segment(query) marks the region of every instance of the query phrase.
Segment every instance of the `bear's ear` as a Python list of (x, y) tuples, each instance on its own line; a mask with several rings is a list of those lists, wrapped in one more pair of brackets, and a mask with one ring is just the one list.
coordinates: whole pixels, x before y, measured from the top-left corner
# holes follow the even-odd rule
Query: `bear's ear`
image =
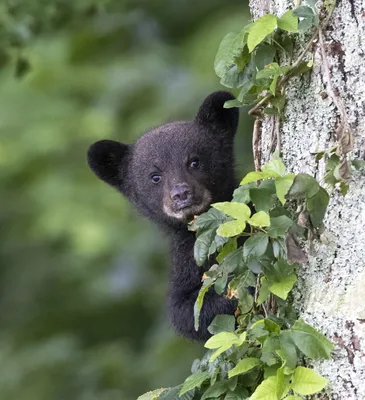
[(229, 100), (233, 100), (235, 98), (231, 93), (223, 91), (219, 91), (211, 94), (206, 98), (200, 107), (196, 119), (197, 122), (204, 125), (210, 125), (215, 127), (221, 130), (228, 131), (229, 133), (234, 135), (237, 129), (239, 116), (239, 112), (237, 108), (224, 108), (224, 103)]
[(115, 187), (123, 191), (123, 180), (122, 178), (123, 170), (126, 164), (127, 155), (130, 153), (130, 146), (111, 140), (101, 140), (90, 146), (87, 156), (89, 166), (96, 176), (110, 185)]

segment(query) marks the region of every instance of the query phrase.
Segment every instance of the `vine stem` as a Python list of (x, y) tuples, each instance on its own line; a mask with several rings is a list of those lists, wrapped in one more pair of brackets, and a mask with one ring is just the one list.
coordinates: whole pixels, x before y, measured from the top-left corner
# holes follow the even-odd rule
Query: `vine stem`
[(345, 154), (352, 149), (352, 136), (350, 126), (348, 120), (347, 114), (344, 103), (341, 97), (337, 94), (336, 94), (332, 84), (331, 77), (330, 69), (327, 56), (324, 42), (323, 33), (321, 29), (319, 29), (319, 45), (320, 47), (323, 65), (323, 75), (326, 81), (326, 89), (328, 93), (339, 112), (341, 120), (341, 124), (338, 130), (338, 139), (340, 146), (341, 152)]
[(263, 98), (252, 108), (248, 111), (248, 114), (251, 115), (255, 114), (256, 111), (271, 98), (274, 96), (270, 93)]
[[(284, 87), (286, 83), (293, 75), (293, 73), (303, 60), (306, 54), (307, 54), (314, 42), (317, 38), (322, 30), (326, 28), (332, 15), (335, 8), (335, 1), (332, 1), (331, 6), (329, 10), (326, 18), (323, 23), (316, 27), (308, 43), (305, 48), (297, 59), (288, 73), (282, 77), (277, 86), (278, 89)], [(255, 114), (261, 106), (267, 103), (274, 95), (270, 93), (268, 93), (253, 107), (248, 111), (248, 114), (251, 115)]]
[(256, 171), (260, 171), (261, 165), (261, 152), (260, 148), (261, 138), (261, 128), (262, 122), (260, 118), (256, 118), (254, 125), (252, 140), (252, 144), (254, 160), (255, 169)]

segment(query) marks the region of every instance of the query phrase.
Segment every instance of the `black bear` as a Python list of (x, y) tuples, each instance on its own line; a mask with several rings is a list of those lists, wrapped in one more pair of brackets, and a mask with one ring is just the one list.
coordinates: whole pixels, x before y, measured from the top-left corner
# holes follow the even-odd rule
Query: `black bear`
[(109, 140), (98, 141), (91, 146), (88, 152), (88, 162), (90, 167), (99, 178), (117, 189), (124, 195), (147, 217), (153, 221), (166, 232), (171, 241), (171, 257), (172, 266), (170, 275), (168, 308), (171, 322), (179, 334), (194, 340), (207, 340), (210, 336), (207, 328), (217, 314), (235, 314), (236, 302), (217, 294), (211, 289), (206, 295), (200, 317), (200, 327), (197, 332), (194, 328), (193, 308), (200, 288), (204, 268), (198, 267), (194, 260), (193, 253), (195, 234), (187, 229), (187, 222), (208, 209), (211, 203), (231, 200), (236, 183), (234, 172), (234, 155), (233, 150), (234, 138), (238, 123), (238, 112), (236, 108), (227, 109), (222, 106), (226, 101), (234, 98), (231, 94), (223, 91), (213, 93), (204, 100), (194, 120), (186, 122), (172, 122), (154, 129), (146, 133), (133, 144), (129, 145)]

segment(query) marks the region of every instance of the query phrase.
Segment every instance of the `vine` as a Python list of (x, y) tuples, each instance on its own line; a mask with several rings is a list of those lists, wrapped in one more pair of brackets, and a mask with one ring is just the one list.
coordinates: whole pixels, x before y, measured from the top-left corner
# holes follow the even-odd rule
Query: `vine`
[[(322, 32), (328, 24), (335, 6), (334, 2), (326, 3), (318, 13), (315, 0), (307, 0), (306, 4), (286, 12), (280, 18), (269, 13), (244, 27), (240, 33), (228, 33), (221, 42), (213, 66), (223, 85), (235, 91), (236, 99), (225, 103), (225, 108), (251, 106), (249, 113), (256, 117), (253, 136), (255, 170), (246, 175), (234, 192), (232, 201), (212, 204), (212, 208), (189, 223), (189, 229), (196, 232), (197, 238), (194, 249), (194, 256), (198, 266), (206, 267), (209, 261), (214, 264), (203, 274), (202, 286), (194, 307), (195, 328), (199, 329), (199, 318), (205, 295), (210, 289), (237, 301), (236, 315), (217, 315), (207, 330), (213, 335), (204, 345), (208, 350), (202, 359), (194, 361), (190, 375), (184, 383), (174, 388), (157, 390), (141, 396), (138, 400), (203, 400), (208, 399), (241, 400), (298, 400), (321, 391), (329, 381), (304, 365), (304, 359), (330, 359), (333, 344), (312, 327), (298, 318), (290, 303), (300, 264), (305, 263), (308, 258), (302, 243), (324, 231), (323, 221), (329, 201), (328, 192), (309, 174), (289, 174), (280, 157), (280, 142), (279, 129), (286, 101), (285, 92), (287, 82), (294, 77), (303, 75), (313, 67), (307, 56), (315, 41), (319, 42), (328, 92), (337, 108), (341, 119), (337, 134), (338, 146), (316, 153), (317, 161), (324, 157), (326, 161), (325, 183), (336, 186), (345, 194), (350, 176), (350, 165), (346, 155), (352, 148), (352, 136), (342, 101), (332, 88), (324, 49)], [(273, 118), (276, 141), (276, 151), (269, 162), (262, 166), (259, 148), (261, 132), (261, 121), (263, 117)], [(294, 38), (303, 33), (309, 36), (308, 42), (297, 58), (293, 60)], [(360, 160), (352, 162), (355, 168), (364, 167)]]
[[(232, 201), (212, 204), (212, 208), (198, 217), (189, 224), (189, 229), (198, 233), (194, 249), (194, 256), (198, 266), (206, 265), (208, 259), (216, 262), (203, 274), (203, 282), (194, 307), (195, 329), (199, 329), (199, 316), (207, 290), (213, 290), (237, 301), (236, 319), (234, 315), (217, 315), (207, 330), (213, 335), (204, 345), (208, 350), (202, 360), (195, 360), (192, 367), (192, 373), (183, 384), (171, 389), (163, 389), (141, 396), (140, 400), (165, 400), (222, 399), (227, 400), (300, 399), (299, 395), (310, 395), (322, 390), (328, 381), (313, 370), (303, 366), (303, 358), (320, 359), (329, 359), (334, 346), (323, 335), (297, 317), (288, 300), (296, 281), (299, 264), (307, 261), (307, 255), (300, 242), (308, 237), (309, 233), (318, 233), (322, 228), (323, 220), (329, 200), (328, 192), (312, 177), (306, 174), (289, 174), (280, 158), (275, 155), (271, 161), (262, 166), (262, 171), (248, 173), (234, 192)], [(255, 212), (249, 207), (251, 203), (255, 203)]]

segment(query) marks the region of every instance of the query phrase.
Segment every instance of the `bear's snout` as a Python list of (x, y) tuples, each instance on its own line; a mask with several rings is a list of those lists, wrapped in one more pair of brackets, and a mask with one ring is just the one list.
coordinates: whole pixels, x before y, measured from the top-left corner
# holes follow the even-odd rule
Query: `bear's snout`
[(180, 209), (191, 206), (193, 202), (193, 192), (189, 185), (186, 183), (182, 183), (175, 185), (173, 189), (170, 192), (170, 197), (173, 202), (174, 202), (178, 209)]

